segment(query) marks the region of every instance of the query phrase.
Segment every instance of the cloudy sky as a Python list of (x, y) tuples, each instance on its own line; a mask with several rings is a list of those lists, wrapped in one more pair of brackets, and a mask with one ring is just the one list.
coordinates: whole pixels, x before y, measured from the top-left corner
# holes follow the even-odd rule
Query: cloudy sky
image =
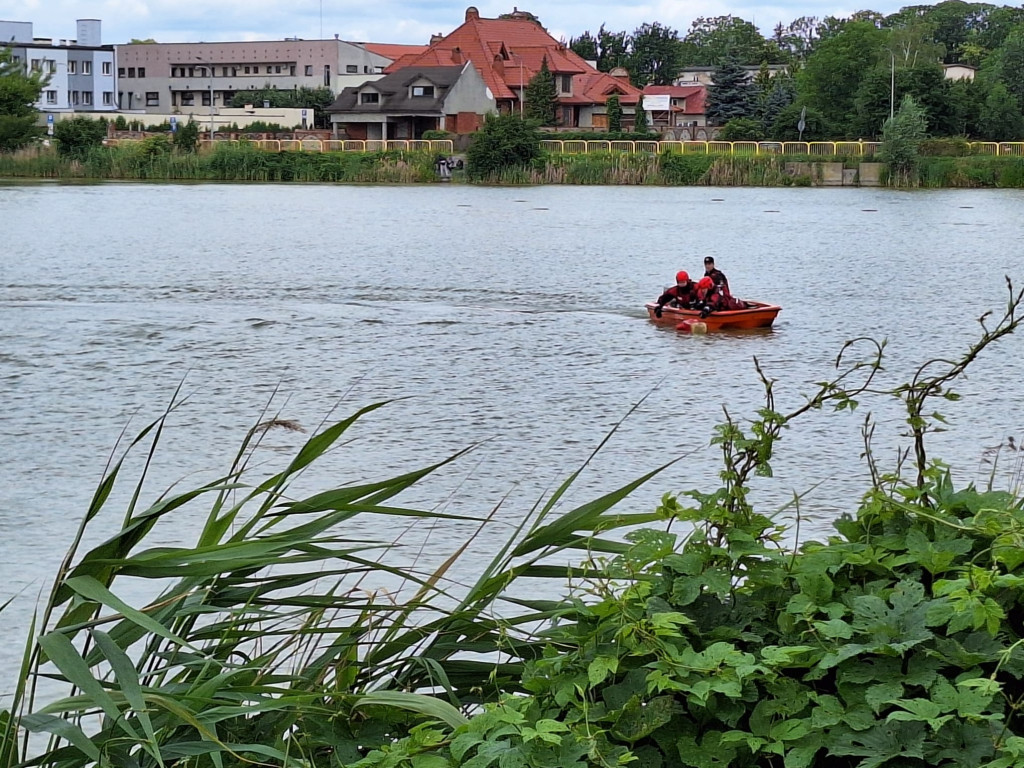
[[(276, 39), (294, 36), (306, 39), (338, 36), (346, 40), (422, 44), (435, 32), (448, 32), (462, 22), (466, 6), (474, 0), (375, 0), (97, 0), (0, 0), (0, 20), (33, 21), (36, 37), (74, 38), (76, 18), (97, 18), (103, 21), (103, 43), (121, 43), (133, 38), (153, 38), (160, 42), (177, 42)], [(696, 17), (730, 14), (752, 21), (766, 34), (780, 21), (787, 23), (798, 16), (846, 16), (864, 6), (887, 14), (913, 2), (894, 0), (870, 0), (864, 5), (847, 5), (848, 0), (834, 0), (835, 4), (797, 0), (651, 0), (642, 3), (629, 0), (547, 0), (542, 4), (532, 0), (477, 0), (476, 4), (485, 18), (511, 11), (514, 3), (536, 14), (555, 38), (575, 36), (588, 29), (595, 31), (604, 22), (608, 28), (631, 30), (645, 22), (659, 21), (684, 33)]]

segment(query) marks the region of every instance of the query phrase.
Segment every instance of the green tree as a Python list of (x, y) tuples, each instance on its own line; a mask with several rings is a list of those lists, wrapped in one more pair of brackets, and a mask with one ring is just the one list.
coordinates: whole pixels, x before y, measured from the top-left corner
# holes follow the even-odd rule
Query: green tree
[(54, 129), (54, 138), (59, 155), (76, 159), (84, 159), (91, 149), (101, 146), (103, 141), (107, 134), (107, 124), (105, 120), (98, 120), (82, 116), (56, 122)]
[(32, 141), (40, 132), (37, 126), (38, 112), (34, 106), (47, 80), (40, 72), (25, 73), (23, 65), (14, 61), (10, 47), (0, 47), (0, 151), (9, 151), (25, 145)]
[(903, 99), (898, 112), (891, 119), (887, 120), (883, 129), (880, 159), (887, 164), (889, 173), (889, 184), (893, 186), (909, 186), (917, 183), (916, 173), (919, 157), (919, 148), (921, 143), (927, 136), (927, 117), (924, 109), (917, 104), (912, 96), (906, 95)]
[(554, 77), (549, 68), (546, 55), (543, 57), (540, 70), (530, 80), (525, 89), (525, 114), (528, 119), (534, 120), (544, 126), (552, 126), (556, 124), (558, 112), (558, 97)]
[(582, 58), (588, 61), (598, 62), (599, 58), (599, 46), (598, 39), (592, 35), (589, 31), (585, 31), (583, 34), (575, 38), (570, 38), (569, 48)]
[(179, 125), (173, 136), (173, 145), (178, 152), (189, 153), (194, 153), (198, 147), (199, 135), (199, 128), (198, 123), (194, 120), (190, 119), (183, 125)]
[(633, 129), (635, 133), (647, 133), (649, 129), (649, 126), (647, 114), (643, 106), (642, 98), (639, 98), (636, 104), (634, 115), (634, 127)]
[(878, 62), (887, 34), (870, 23), (862, 21), (845, 23), (837, 34), (823, 38), (809, 57), (797, 77), (798, 91), (803, 102), (822, 113), (829, 124), (843, 135), (853, 134), (851, 123), (856, 114), (855, 99), (862, 79)]
[[(777, 141), (797, 141), (801, 139), (799, 128), (799, 122), (804, 105), (797, 103), (793, 103), (780, 110), (767, 132), (768, 137)], [(822, 113), (816, 109), (807, 106), (804, 119), (805, 127), (802, 136), (803, 141), (819, 141), (830, 140), (833, 136), (833, 130)]]
[(611, 133), (617, 133), (622, 131), (622, 116), (623, 112), (618, 94), (613, 94), (606, 99), (607, 130)]
[(770, 42), (790, 60), (803, 61), (810, 55), (821, 36), (821, 22), (817, 17), (803, 16), (796, 19), (787, 26), (783, 26), (781, 22), (776, 26)]
[(686, 53), (675, 29), (656, 23), (650, 24), (644, 23), (634, 31), (631, 38), (631, 52), (628, 68), (634, 85), (641, 88), (651, 84), (658, 85), (671, 85), (686, 64)]
[(761, 141), (765, 136), (763, 126), (759, 120), (752, 118), (738, 117), (730, 120), (724, 125), (719, 135), (720, 139), (724, 141)]
[(901, 103), (903, 95), (912, 95), (916, 103), (922, 107), (927, 115), (929, 133), (940, 136), (956, 135), (958, 131), (950, 94), (950, 82), (945, 79), (941, 66), (932, 59), (909, 69), (897, 64), (894, 82), (891, 61), (878, 64), (867, 73), (862, 80), (855, 97), (855, 114), (850, 123), (850, 132), (859, 137), (877, 136), (890, 115), (890, 109)]
[(796, 88), (793, 79), (787, 74), (781, 73), (772, 77), (767, 90), (759, 87), (755, 115), (762, 125), (763, 135), (769, 135), (771, 129), (782, 110), (794, 102), (796, 98)]
[(1021, 107), (1015, 96), (1011, 93), (1002, 82), (996, 82), (989, 90), (977, 118), (977, 131), (979, 139), (994, 141), (1019, 141), (1024, 139), (1024, 116), (1021, 112)]
[(507, 169), (527, 169), (542, 157), (541, 142), (542, 136), (535, 122), (522, 119), (518, 114), (492, 115), (487, 116), (481, 129), (473, 136), (473, 140), (467, 152), (467, 176), (472, 179), (482, 180), (498, 175)]
[(709, 122), (716, 125), (722, 125), (735, 118), (754, 116), (755, 109), (753, 88), (748, 81), (747, 74), (736, 57), (727, 54), (713, 74), (713, 84), (706, 89), (705, 112)]
[(1011, 31), (1002, 45), (991, 55), (991, 65), (989, 69), (991, 76), (1000, 81), (1015, 98), (1019, 104), (1024, 104), (1024, 24), (1020, 24)]
[(743, 19), (729, 15), (709, 18), (701, 17), (692, 22), (690, 29), (683, 40), (694, 48), (694, 59), (693, 64), (703, 66), (717, 66), (729, 54), (738, 60), (742, 64), (755, 65), (766, 59), (770, 63), (783, 63), (786, 57), (775, 45), (769, 45), (755, 25)]

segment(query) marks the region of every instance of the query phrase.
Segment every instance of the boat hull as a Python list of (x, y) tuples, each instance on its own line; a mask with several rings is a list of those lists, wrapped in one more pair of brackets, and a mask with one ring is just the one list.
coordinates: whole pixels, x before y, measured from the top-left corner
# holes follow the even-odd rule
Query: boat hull
[(747, 308), (740, 310), (718, 311), (710, 313), (707, 317), (701, 319), (699, 311), (675, 308), (667, 306), (663, 307), (661, 318), (656, 317), (654, 311), (657, 305), (652, 302), (645, 305), (651, 320), (658, 325), (678, 327), (683, 323), (703, 322), (708, 331), (754, 329), (771, 327), (782, 307), (760, 302), (746, 301)]

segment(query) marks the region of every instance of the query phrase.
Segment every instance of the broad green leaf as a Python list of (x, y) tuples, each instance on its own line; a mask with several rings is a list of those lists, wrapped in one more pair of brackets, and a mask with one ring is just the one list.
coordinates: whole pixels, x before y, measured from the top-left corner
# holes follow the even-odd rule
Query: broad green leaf
[(452, 705), (442, 700), (427, 695), (398, 691), (381, 691), (359, 696), (354, 704), (353, 708), (376, 705), (389, 706), (411, 711), (441, 720), (453, 728), (468, 723), (468, 719)]

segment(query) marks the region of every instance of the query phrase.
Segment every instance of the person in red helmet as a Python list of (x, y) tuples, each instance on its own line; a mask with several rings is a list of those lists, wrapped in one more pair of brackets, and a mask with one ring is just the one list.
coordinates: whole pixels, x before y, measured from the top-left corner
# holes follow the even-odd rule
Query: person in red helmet
[(715, 283), (712, 277), (706, 275), (698, 281), (696, 291), (696, 300), (695, 309), (700, 309), (702, 318), (704, 318), (713, 311), (720, 311), (727, 308), (725, 298), (719, 288)]
[(689, 308), (696, 299), (696, 287), (686, 271), (679, 271), (676, 276), (676, 285), (669, 288), (658, 298), (656, 307), (654, 311), (656, 317), (661, 317), (663, 308), (666, 304), (681, 308)]

